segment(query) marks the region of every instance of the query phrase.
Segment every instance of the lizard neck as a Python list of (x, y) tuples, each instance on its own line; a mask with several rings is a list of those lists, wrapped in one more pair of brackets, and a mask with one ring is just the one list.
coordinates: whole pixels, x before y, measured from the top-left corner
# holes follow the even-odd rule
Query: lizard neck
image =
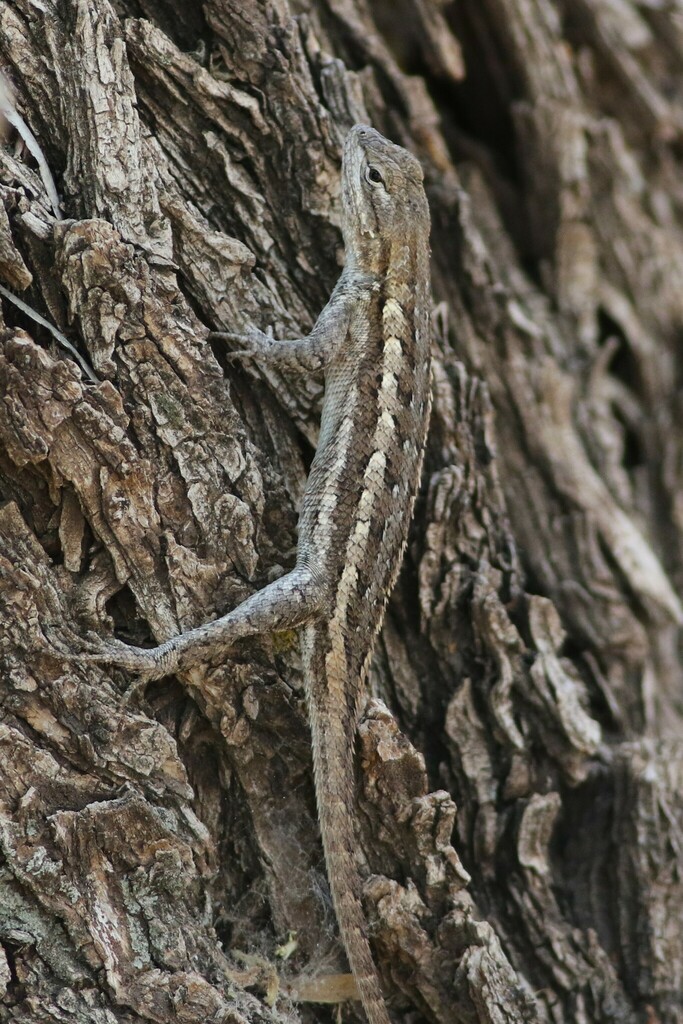
[[(369, 275), (382, 280), (391, 276), (397, 279), (412, 272), (420, 273), (419, 277), (407, 277), (408, 282), (412, 286), (423, 278), (428, 279), (428, 265), (429, 253), (428, 240), (420, 230), (413, 230), (394, 233), (356, 233), (344, 232), (346, 246), (345, 269), (349, 272)], [(415, 260), (421, 260), (424, 266), (410, 267)]]

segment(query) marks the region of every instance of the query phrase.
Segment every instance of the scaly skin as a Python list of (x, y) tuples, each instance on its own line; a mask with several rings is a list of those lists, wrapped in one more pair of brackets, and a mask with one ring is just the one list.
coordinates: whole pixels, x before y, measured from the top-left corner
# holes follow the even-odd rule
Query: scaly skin
[(262, 361), (286, 363), (310, 372), (324, 367), (325, 389), (319, 443), (311, 468), (300, 515), (296, 568), (220, 619), (178, 636), (151, 650), (104, 644), (93, 656), (99, 661), (120, 666), (154, 679), (214, 657), (243, 636), (301, 626), (303, 660), (313, 748), (318, 811), (330, 885), (343, 941), (369, 1024), (390, 1024), (370, 949), (360, 896), (361, 884), (353, 853), (355, 841), (353, 751), (358, 712), (373, 648), (402, 559), (419, 480), (430, 411), (430, 369), (429, 214), (419, 165), (414, 157), (367, 126), (357, 125), (348, 134), (343, 153), (342, 188), (346, 265), (328, 303), (308, 337), (279, 341), (257, 331), (238, 340), (248, 346), (238, 354)]

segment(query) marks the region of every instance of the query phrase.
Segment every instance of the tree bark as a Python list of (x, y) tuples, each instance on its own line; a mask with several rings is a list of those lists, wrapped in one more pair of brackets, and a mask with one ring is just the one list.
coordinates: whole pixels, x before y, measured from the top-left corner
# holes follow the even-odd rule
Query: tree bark
[[(315, 440), (322, 383), (234, 363), (207, 332), (273, 326), (276, 337), (306, 333), (329, 294), (344, 259), (339, 224), (340, 143), (352, 123), (367, 120), (423, 161), (432, 213), (435, 402), (422, 487), (403, 569), (378, 646), (356, 754), (364, 898), (375, 954), (394, 1019), (409, 1024), (683, 1022), (683, 609), (683, 364), (678, 343), (683, 327), (683, 15), (678, 0), (290, 0), (205, 0), (200, 6), (159, 0), (13, 0), (0, 3), (0, 54), (15, 106), (35, 133), (56, 181), (64, 216), (56, 218), (34, 159), (9, 127), (0, 154), (0, 279), (69, 339), (100, 380), (93, 384), (48, 331), (5, 299), (0, 337), (0, 1020), (18, 1022), (320, 1022), (336, 1020), (335, 1004), (354, 994), (338, 939), (317, 830), (297, 638), (290, 633), (241, 642), (225, 660), (123, 697), (127, 676), (68, 658), (85, 630), (151, 644), (220, 615), (293, 565), (297, 509)], [(348, 1002), (344, 1020), (359, 1020), (358, 1004)]]

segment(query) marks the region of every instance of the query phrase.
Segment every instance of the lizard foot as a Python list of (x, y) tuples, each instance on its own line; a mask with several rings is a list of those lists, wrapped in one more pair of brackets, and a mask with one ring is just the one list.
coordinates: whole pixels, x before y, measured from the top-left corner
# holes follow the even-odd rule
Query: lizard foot
[(98, 637), (93, 640), (93, 633), (84, 642), (84, 648), (87, 644), (87, 650), (76, 658), (82, 662), (90, 662), (120, 668), (136, 676), (122, 691), (123, 698), (122, 703), (124, 707), (128, 706), (140, 693), (148, 682), (159, 678), (168, 672), (159, 665), (157, 653), (159, 649), (147, 649), (130, 646), (115, 639), (105, 641)]
[(254, 359), (264, 355), (273, 341), (272, 326), (266, 333), (255, 328), (249, 329), (246, 333), (222, 332), (213, 332), (209, 333), (209, 339), (218, 339), (247, 346), (239, 349), (234, 349), (225, 353), (225, 357), (229, 359)]
[(70, 629), (62, 630), (63, 636), (56, 637), (53, 629), (43, 631), (51, 645), (65, 660), (80, 663), (93, 663), (117, 667), (139, 676), (145, 681), (160, 677), (168, 672), (167, 668), (161, 665), (159, 656), (160, 648), (145, 649), (128, 645), (114, 638), (104, 639), (92, 630), (84, 634), (76, 633)]
[(49, 625), (43, 625), (43, 633), (51, 651), (68, 663), (109, 665), (121, 668), (137, 677), (122, 690), (123, 706), (128, 705), (138, 694), (147, 682), (159, 678), (168, 673), (168, 667), (160, 665), (158, 654), (160, 648), (146, 649), (133, 647), (113, 638), (105, 640), (95, 632), (78, 633), (69, 627), (64, 625), (57, 629)]

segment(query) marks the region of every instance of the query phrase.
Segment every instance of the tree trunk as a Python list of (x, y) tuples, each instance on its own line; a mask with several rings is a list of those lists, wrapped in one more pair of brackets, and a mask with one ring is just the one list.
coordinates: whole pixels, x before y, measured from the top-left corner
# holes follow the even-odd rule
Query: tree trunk
[[(331, 1022), (352, 988), (337, 934), (317, 830), (297, 636), (280, 634), (238, 644), (224, 661), (122, 695), (130, 678), (68, 657), (88, 629), (145, 645), (217, 617), (293, 565), (298, 505), (315, 440), (322, 383), (237, 364), (207, 332), (270, 326), (280, 338), (307, 332), (336, 281), (343, 256), (339, 226), (340, 142), (352, 123), (365, 120), (420, 156), (432, 209), (435, 401), (423, 481), (403, 570), (376, 651), (370, 698), (358, 731), (357, 774), (365, 905), (376, 959), (396, 1024), (683, 1022), (683, 680), (680, 587), (683, 577), (683, 363), (677, 344), (683, 328), (683, 8), (674, 0), (211, 0), (197, 6), (161, 0), (13, 0), (0, 3), (0, 52), (16, 109), (30, 126), (54, 175), (64, 216), (55, 218), (36, 160), (9, 126), (0, 156), (0, 279), (69, 340), (100, 381), (94, 384), (48, 330), (4, 299), (0, 359), (0, 1020), (23, 1022)], [(350, 1001), (343, 1019), (362, 1019)]]

